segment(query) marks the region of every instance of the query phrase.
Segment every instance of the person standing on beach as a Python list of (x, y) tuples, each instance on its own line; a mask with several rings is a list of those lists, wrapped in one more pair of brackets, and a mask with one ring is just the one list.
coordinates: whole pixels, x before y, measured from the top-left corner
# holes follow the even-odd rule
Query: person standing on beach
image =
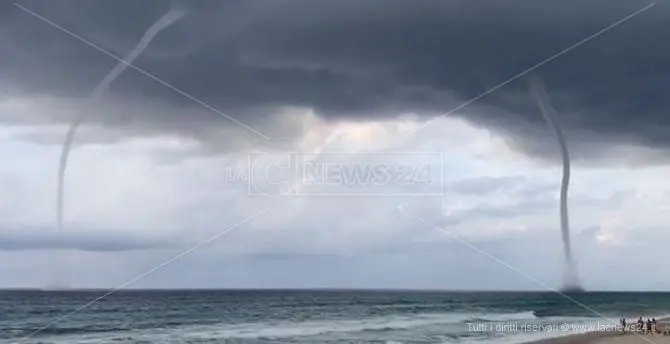
[(621, 318), (620, 321), (622, 328), (622, 333), (625, 333), (626, 329), (626, 320), (625, 318)]
[(642, 331), (643, 329), (644, 322), (642, 318), (643, 317), (640, 317), (637, 322), (637, 325), (638, 331)]
[(658, 331), (657, 322), (655, 318), (652, 318), (653, 330), (654, 333), (658, 333)]
[(648, 317), (646, 326), (647, 332), (647, 333), (651, 333), (652, 329), (652, 323), (650, 319)]

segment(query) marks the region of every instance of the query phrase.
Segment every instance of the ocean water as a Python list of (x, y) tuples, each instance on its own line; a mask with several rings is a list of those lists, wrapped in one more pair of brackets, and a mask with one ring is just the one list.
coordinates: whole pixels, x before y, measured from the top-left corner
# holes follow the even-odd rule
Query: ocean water
[(594, 292), (570, 295), (571, 300), (554, 293), (528, 292), (335, 291), (274, 290), (220, 290), (216, 291), (119, 291), (84, 308), (87, 304), (107, 291), (0, 291), (0, 343), (244, 343), (263, 344), (298, 343), (416, 343), (518, 343), (594, 330), (609, 330), (623, 316), (631, 321), (639, 316), (662, 317), (670, 313), (670, 293), (624, 293)]

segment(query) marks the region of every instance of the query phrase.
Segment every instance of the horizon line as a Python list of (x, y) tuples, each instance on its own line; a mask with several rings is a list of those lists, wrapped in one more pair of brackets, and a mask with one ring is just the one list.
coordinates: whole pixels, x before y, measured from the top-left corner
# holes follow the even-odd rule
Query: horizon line
[[(360, 287), (251, 287), (150, 287), (146, 288), (126, 288), (118, 289), (118, 291), (388, 291), (411, 292), (452, 292), (475, 293), (513, 293), (517, 292), (536, 293), (555, 293), (549, 290), (527, 289), (458, 289), (436, 288), (398, 288)], [(78, 287), (56, 286), (45, 286), (43, 287), (0, 287), (0, 291), (38, 291), (49, 292), (104, 291), (113, 290), (116, 288), (108, 287), (92, 287), (88, 288)], [(640, 289), (587, 289), (577, 293), (616, 293), (627, 292), (650, 293), (670, 293), (670, 289), (663, 290), (653, 289), (648, 290)]]

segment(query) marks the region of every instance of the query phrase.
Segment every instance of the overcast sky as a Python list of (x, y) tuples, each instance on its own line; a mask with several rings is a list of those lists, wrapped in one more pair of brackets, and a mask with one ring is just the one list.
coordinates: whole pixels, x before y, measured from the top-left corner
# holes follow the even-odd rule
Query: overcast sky
[[(540, 289), (560, 287), (563, 266), (557, 206), (561, 172), (559, 147), (528, 87), (530, 76), (542, 81), (560, 117), (573, 161), (569, 200), (573, 241), (581, 279), (587, 289), (670, 289), (670, 280), (655, 271), (664, 268), (670, 237), (666, 218), (669, 210), (670, 88), (670, 4), (635, 0), (553, 1), (368, 0), (284, 1), (106, 1), (62, 0), (55, 2), (21, 0), (0, 4), (0, 174), (0, 287), (38, 287), (55, 283), (78, 287), (115, 287), (169, 260), (163, 267), (126, 287), (224, 288), (233, 287), (277, 287), (483, 289)], [(158, 33), (136, 60), (99, 99), (91, 100), (91, 92), (112, 68), (136, 46), (149, 27), (171, 9), (185, 10), (187, 15)], [(61, 147), (69, 124), (77, 115), (85, 119), (76, 136), (65, 179), (65, 229), (56, 233), (56, 183)], [(328, 165), (327, 180), (316, 178), (315, 171)]]

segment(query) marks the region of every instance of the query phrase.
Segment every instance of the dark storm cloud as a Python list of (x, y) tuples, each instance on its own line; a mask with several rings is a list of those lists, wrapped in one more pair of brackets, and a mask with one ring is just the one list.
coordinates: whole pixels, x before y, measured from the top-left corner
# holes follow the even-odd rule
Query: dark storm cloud
[[(276, 107), (284, 105), (313, 107), (324, 117), (350, 117), (391, 116), (408, 110), (426, 115), (442, 114), (651, 3), (637, 0), (551, 1), (523, 0), (499, 2), (481, 1), (328, 0), (324, 1), (283, 0), (275, 1), (208, 1), (171, 3), (191, 9), (189, 15), (159, 36), (135, 65), (252, 126), (258, 126)], [(559, 113), (576, 158), (605, 148), (593, 142), (628, 142), (661, 149), (669, 144), (670, 98), (664, 96), (670, 88), (670, 47), (670, 3), (661, 3), (533, 71), (546, 86)], [(115, 63), (117, 62), (14, 6), (2, 5), (0, 30), (3, 78), (25, 92), (75, 95), (86, 94)], [(122, 57), (148, 28), (172, 4), (159, 1), (118, 1), (94, 2), (69, 0), (56, 3), (24, 0), (20, 4)], [(537, 155), (556, 150), (524, 80), (519, 79), (486, 96), (457, 113), (475, 123), (509, 135), (520, 148)], [(124, 97), (150, 99), (181, 106), (197, 104), (133, 70), (118, 79), (111, 92)], [(146, 112), (137, 115), (128, 125), (174, 123), (169, 129), (194, 131), (232, 123), (211, 112)], [(107, 118), (104, 123), (119, 126), (126, 122)]]

